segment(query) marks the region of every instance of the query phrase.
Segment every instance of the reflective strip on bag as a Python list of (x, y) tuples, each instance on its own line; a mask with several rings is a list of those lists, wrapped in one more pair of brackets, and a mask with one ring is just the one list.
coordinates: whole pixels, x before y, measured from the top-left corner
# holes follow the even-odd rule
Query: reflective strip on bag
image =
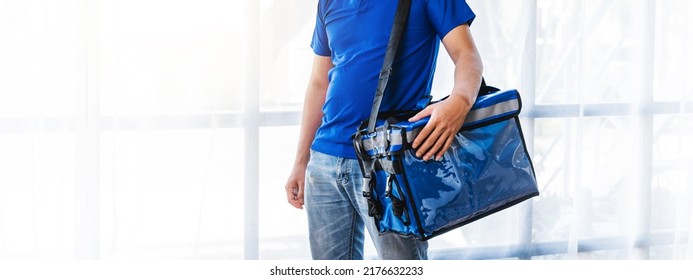
[(465, 120), (463, 127), (469, 126), (477, 124), (488, 121), (492, 121), (498, 119), (511, 115), (518, 113), (520, 107), (520, 103), (518, 99), (513, 99), (505, 101), (486, 107), (472, 110), (468, 114)]
[[(391, 128), (386, 135), (390, 137), (387, 137), (382, 133), (378, 133), (374, 136), (363, 136), (362, 143), (363, 148), (370, 156), (381, 155), (386, 155), (389, 153), (396, 152), (402, 149), (404, 141), (401, 133), (401, 129), (397, 128)], [(416, 128), (413, 130), (406, 132), (407, 144), (411, 144), (421, 129), (421, 128)]]

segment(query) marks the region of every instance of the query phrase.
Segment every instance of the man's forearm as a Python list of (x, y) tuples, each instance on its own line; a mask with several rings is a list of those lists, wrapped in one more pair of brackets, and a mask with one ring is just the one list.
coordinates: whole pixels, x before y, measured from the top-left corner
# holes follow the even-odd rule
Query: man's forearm
[(447, 34), (442, 40), (455, 66), (454, 75), (454, 86), (451, 92), (451, 96), (461, 97), (464, 102), (471, 107), (475, 100), (478, 92), (482, 77), (483, 67), (481, 57), (474, 43), (469, 25), (465, 24), (457, 27)]
[(322, 107), (325, 101), (326, 89), (325, 87), (318, 84), (310, 84), (307, 90), (304, 102), (298, 145), (294, 164), (306, 165), (309, 159), (310, 151), (310, 147), (314, 139), (316, 131), (320, 125), (323, 114), (322, 111)]
[(300, 130), (299, 135), (299, 139), (294, 166), (306, 166), (310, 158), (310, 147), (315, 137), (315, 133), (320, 125), (323, 116), (322, 107), (325, 102), (327, 89), (329, 85), (328, 72), (333, 66), (330, 56), (323, 56), (315, 55), (313, 65), (305, 96)]
[(481, 83), (483, 67), (478, 53), (469, 53), (460, 56), (455, 62), (454, 79), (454, 86), (452, 90), (451, 95), (462, 97), (466, 104), (471, 107), (475, 101)]

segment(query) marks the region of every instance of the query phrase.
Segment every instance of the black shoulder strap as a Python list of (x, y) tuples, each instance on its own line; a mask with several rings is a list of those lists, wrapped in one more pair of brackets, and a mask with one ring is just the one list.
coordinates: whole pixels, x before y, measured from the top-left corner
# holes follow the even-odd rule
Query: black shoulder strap
[(408, 16), (411, 4), (411, 0), (399, 0), (399, 2), (387, 47), (385, 57), (381, 71), (380, 71), (378, 83), (368, 123), (368, 127), (367, 132), (370, 133), (375, 131), (376, 120), (385, 89), (387, 85), (392, 68), (392, 66), (399, 44)]

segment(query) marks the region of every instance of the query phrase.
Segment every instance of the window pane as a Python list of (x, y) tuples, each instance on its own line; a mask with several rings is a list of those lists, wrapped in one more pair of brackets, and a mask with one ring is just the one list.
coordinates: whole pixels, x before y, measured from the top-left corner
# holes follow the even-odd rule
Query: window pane
[(661, 260), (684, 259), (691, 259), (686, 257), (686, 251), (688, 247), (688, 242), (675, 241), (675, 244), (655, 246), (650, 247), (649, 252), (649, 260)]
[(79, 25), (76, 1), (22, 1), (4, 1), (0, 8), (0, 59), (0, 117), (73, 116), (75, 108), (75, 99), (79, 84), (84, 84), (84, 77), (78, 75), (82, 69), (82, 65), (78, 63), (80, 56), (84, 54), (77, 48), (79, 40), (78, 35)]
[(638, 119), (630, 117), (605, 117), (601, 118), (585, 118), (580, 120), (560, 119), (540, 119), (536, 121), (535, 155), (534, 161), (542, 197), (534, 203), (534, 242), (584, 240), (595, 238), (623, 236), (632, 237), (641, 221), (637, 209), (648, 206), (639, 204), (642, 188), (639, 173), (639, 132), (636, 125)]
[(6, 133), (0, 136), (0, 259), (72, 259), (74, 255), (75, 217), (75, 136), (71, 133), (48, 133), (10, 134)]
[(658, 233), (672, 234), (674, 245), (661, 247), (657, 252), (669, 255), (665, 258), (681, 259), (686, 258), (686, 246), (680, 245), (690, 243), (688, 230), (691, 226), (691, 187), (693, 168), (693, 150), (688, 143), (693, 143), (693, 116), (687, 115), (662, 115), (654, 117), (653, 146), (653, 173), (651, 195), (650, 199), (652, 204), (650, 211), (651, 216), (650, 227), (651, 232)]
[(580, 215), (575, 226), (579, 229), (576, 233), (579, 238), (614, 236), (627, 236), (632, 237), (643, 217), (637, 214), (639, 208), (648, 206), (639, 204), (639, 195), (643, 193), (638, 170), (641, 170), (639, 158), (642, 147), (638, 146), (639, 132), (637, 128), (638, 118), (632, 117), (604, 117), (602, 118), (584, 118), (577, 134), (581, 142), (573, 159), (580, 175), (575, 190), (574, 211), (572, 215)]
[(654, 63), (655, 68), (653, 72), (655, 80), (655, 88), (654, 101), (664, 101), (693, 100), (693, 83), (690, 78), (692, 73), (691, 66), (693, 62), (693, 56), (690, 51), (690, 47), (693, 42), (693, 33), (689, 32), (693, 29), (693, 23), (688, 19), (690, 14), (693, 14), (693, 5), (688, 1), (656, 1), (656, 10), (657, 12), (655, 38), (654, 42), (656, 59)]
[(563, 241), (568, 240), (570, 232), (570, 214), (573, 210), (574, 185), (576, 164), (572, 159), (573, 148), (576, 144), (576, 119), (568, 118), (564, 119), (535, 119), (534, 154), (532, 158), (540, 191), (540, 198), (536, 200), (533, 206), (533, 242)]
[(538, 68), (536, 103), (591, 103), (636, 101), (643, 91), (643, 78), (645, 36), (643, 20), (644, 9), (643, 5), (635, 5), (630, 1), (561, 1), (539, 0), (538, 4), (537, 31), (537, 65), (542, 65)]
[(100, 1), (99, 28), (99, 76), (101, 111), (103, 115), (124, 115), (192, 113), (215, 111), (237, 111), (242, 109), (242, 75), (244, 68), (241, 64), (242, 52), (241, 38), (243, 12), (235, 1), (210, 0), (192, 1), (128, 0), (122, 1)]
[(310, 259), (310, 253), (308, 243), (308, 229), (305, 211), (296, 209), (287, 203), (284, 187), (293, 166), (295, 151), (297, 144), (299, 130), (297, 126), (287, 127), (266, 127), (260, 129), (260, 218), (260, 259)]
[(102, 259), (124, 259), (152, 258), (157, 259), (200, 258), (241, 259), (243, 250), (243, 235), (242, 224), (244, 209), (244, 168), (242, 152), (244, 132), (240, 129), (217, 129), (155, 131), (127, 131), (105, 132), (101, 134), (101, 233)]
[[(528, 56), (527, 45), (523, 42), (527, 39), (527, 35), (531, 30), (531, 15), (535, 14), (531, 0), (513, 1), (503, 0), (485, 0), (483, 1), (466, 1), (477, 15), (471, 26), (473, 37), (482, 58), (484, 68), (483, 73), (485, 79), (488, 84), (503, 89), (517, 89), (521, 92), (525, 91), (523, 87), (526, 81), (535, 77), (527, 76), (534, 74), (524, 70), (525, 66), (536, 63)], [(435, 82), (446, 85), (440, 89), (447, 96), (453, 87), (453, 79), (452, 64), (445, 48), (441, 45), (439, 56), (439, 61), (444, 60), (443, 68), (437, 68)], [(440, 93), (436, 88), (434, 83), (434, 93)]]
[(315, 20), (317, 1), (281, 0), (283, 1), (262, 0), (261, 12), (260, 41), (260, 61), (261, 111), (295, 111), (301, 109), (304, 95), (311, 69), (314, 54), (310, 46)]
[(536, 3), (538, 7), (537, 16), (537, 65), (543, 66), (537, 68), (537, 90), (536, 103), (577, 103), (577, 92), (580, 80), (576, 78), (579, 72), (579, 63), (577, 51), (579, 41), (578, 36), (580, 28), (579, 22), (580, 13), (575, 12), (582, 10), (580, 1), (554, 1), (540, 0)]
[(675, 214), (678, 204), (683, 203), (688, 204), (689, 200), (680, 201), (681, 196), (683, 174), (681, 167), (682, 139), (680, 117), (675, 115), (664, 115), (655, 117), (653, 136), (653, 160), (652, 213), (653, 217), (658, 217), (652, 220), (651, 228), (653, 231), (670, 230), (676, 227), (677, 218)]

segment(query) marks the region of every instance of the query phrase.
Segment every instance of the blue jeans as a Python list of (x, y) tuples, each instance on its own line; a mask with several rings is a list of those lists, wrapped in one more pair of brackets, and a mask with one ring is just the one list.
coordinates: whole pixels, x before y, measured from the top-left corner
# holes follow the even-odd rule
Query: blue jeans
[(306, 171), (305, 194), (305, 207), (308, 217), (311, 252), (313, 259), (333, 260), (354, 259), (363, 259), (364, 239), (364, 223), (381, 259), (427, 259), (428, 242), (393, 234), (379, 235), (372, 217), (367, 215), (367, 201), (362, 195), (362, 177), (358, 161), (354, 159), (348, 159), (328, 155), (313, 150)]

